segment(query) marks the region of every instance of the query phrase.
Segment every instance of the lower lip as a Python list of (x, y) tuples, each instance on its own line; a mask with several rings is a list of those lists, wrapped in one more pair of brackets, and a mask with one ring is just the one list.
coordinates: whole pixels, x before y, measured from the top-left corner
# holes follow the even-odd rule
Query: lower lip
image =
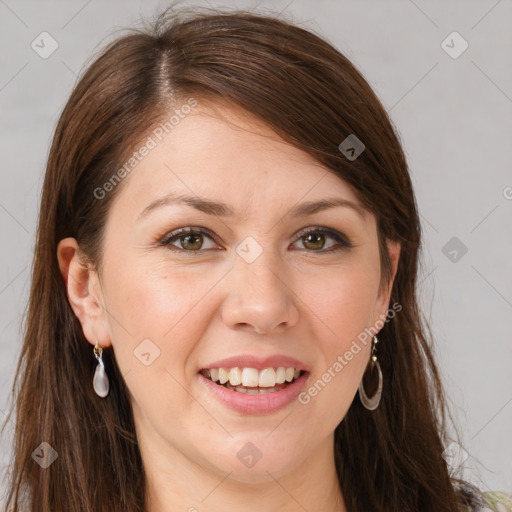
[(229, 408), (238, 412), (249, 415), (266, 414), (270, 414), (285, 408), (295, 400), (305, 386), (309, 373), (306, 372), (297, 379), (280, 391), (258, 395), (253, 395), (241, 392), (234, 391), (215, 383), (210, 379), (199, 373), (200, 381), (203, 382), (216, 398)]

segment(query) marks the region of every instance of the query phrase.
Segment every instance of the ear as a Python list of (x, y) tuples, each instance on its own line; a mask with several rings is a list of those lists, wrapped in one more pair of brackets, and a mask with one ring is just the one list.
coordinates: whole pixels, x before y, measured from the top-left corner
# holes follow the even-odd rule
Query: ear
[(399, 242), (388, 240), (386, 240), (386, 244), (389, 256), (391, 271), (391, 275), (389, 280), (387, 283), (383, 283), (379, 290), (374, 312), (374, 320), (372, 325), (375, 325), (379, 319), (383, 319), (385, 321), (388, 312), (391, 293), (398, 266), (399, 259), (401, 250), (401, 246)]
[(78, 244), (74, 238), (65, 238), (58, 243), (57, 254), (60, 271), (66, 287), (69, 302), (76, 316), (80, 321), (85, 338), (94, 346), (96, 342), (103, 347), (111, 346), (111, 341), (108, 328), (107, 315), (103, 299), (100, 280), (97, 273), (91, 266), (86, 264), (80, 256), (80, 252)]

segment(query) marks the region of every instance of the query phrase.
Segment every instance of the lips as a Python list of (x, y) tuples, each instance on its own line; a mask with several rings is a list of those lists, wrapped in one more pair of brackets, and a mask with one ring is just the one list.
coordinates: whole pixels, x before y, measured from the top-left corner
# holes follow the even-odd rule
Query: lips
[(301, 373), (298, 379), (273, 392), (262, 393), (258, 390), (258, 394), (240, 392), (235, 390), (229, 389), (216, 383), (200, 374), (198, 374), (200, 384), (205, 386), (209, 395), (224, 406), (241, 414), (248, 415), (255, 415), (272, 414), (284, 409), (294, 403), (299, 395), (304, 389), (309, 373)]
[(246, 355), (238, 357), (236, 356), (210, 363), (199, 371), (200, 380), (217, 399), (229, 408), (245, 414), (268, 414), (280, 410), (293, 402), (303, 388), (310, 372), (308, 366), (293, 358), (285, 356), (273, 356), (265, 358), (260, 358)]
[(243, 368), (247, 367), (262, 370), (266, 368), (289, 367), (309, 372), (310, 368), (304, 363), (294, 358), (283, 355), (276, 355), (263, 358), (249, 355), (243, 355), (241, 356), (234, 356), (209, 363), (201, 367), (201, 370), (216, 368), (231, 368), (238, 367)]

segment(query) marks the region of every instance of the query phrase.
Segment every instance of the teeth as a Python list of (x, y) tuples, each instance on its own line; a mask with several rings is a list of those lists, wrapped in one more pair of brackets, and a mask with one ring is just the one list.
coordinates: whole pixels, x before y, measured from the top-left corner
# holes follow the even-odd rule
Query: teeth
[(259, 384), (258, 382), (259, 387), (274, 387), (276, 383), (276, 374), (273, 368), (264, 368), (259, 374)]
[(243, 368), (242, 373), (242, 384), (245, 386), (252, 387), (256, 387), (258, 386), (259, 378), (259, 374), (257, 369), (253, 368)]
[(219, 368), (219, 379), (221, 384), (222, 384), (226, 383), (229, 379), (229, 373), (226, 369), (222, 368)]
[(242, 371), (237, 366), (236, 368), (232, 368), (229, 372), (229, 381), (232, 386), (237, 386), (241, 384), (242, 382)]
[(274, 387), (272, 388), (260, 388), (259, 390), (255, 389), (251, 389), (241, 386), (234, 387), (228, 386), (228, 389), (232, 389), (242, 393), (249, 394), (258, 394), (254, 391), (259, 391), (259, 394), (264, 394), (273, 393), (278, 391), (280, 390)]
[(259, 392), (260, 394), (264, 394), (273, 393), (278, 391), (278, 389), (274, 388), (267, 388), (265, 389), (260, 389)]
[[(232, 368), (214, 368), (203, 371), (203, 374), (215, 382), (219, 382), (227, 387), (241, 392), (245, 392), (251, 394), (274, 392), (278, 390), (271, 389), (277, 385), (291, 382), (300, 377), (300, 370), (292, 367), (279, 367), (275, 369), (270, 367), (259, 371), (255, 368), (243, 368), (236, 367)], [(252, 390), (246, 388), (257, 388), (261, 388)]]
[(295, 373), (295, 372), (294, 368), (286, 368), (285, 379), (287, 382), (291, 382), (293, 380)]

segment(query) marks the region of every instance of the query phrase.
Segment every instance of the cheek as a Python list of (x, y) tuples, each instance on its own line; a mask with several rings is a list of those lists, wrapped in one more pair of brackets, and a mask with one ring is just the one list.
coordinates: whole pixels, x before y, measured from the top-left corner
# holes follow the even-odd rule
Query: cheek
[[(317, 327), (313, 336), (317, 342), (318, 361), (310, 387), (305, 390), (304, 403), (310, 403), (317, 414), (325, 418), (327, 424), (318, 428), (334, 428), (345, 415), (352, 401), (369, 358), (371, 338), (365, 330), (372, 326), (373, 314), (380, 276), (379, 268), (374, 259), (361, 254), (361, 258), (354, 258), (341, 267), (325, 269), (325, 275), (317, 273), (306, 279), (306, 286), (302, 289), (301, 298), (312, 313), (311, 318)], [(325, 415), (325, 411), (329, 411), (329, 420)]]
[(347, 412), (353, 400), (370, 355), (371, 337), (364, 331), (371, 326), (373, 309), (375, 304), (379, 275), (362, 264), (358, 263), (335, 272), (330, 270), (328, 279), (316, 279), (316, 283), (322, 286), (311, 287), (312, 292), (307, 294), (307, 299), (303, 299), (314, 315), (310, 315), (317, 327), (313, 335), (317, 343), (317, 364), (308, 386), (299, 398), (299, 402), (305, 406), (310, 417), (315, 418), (315, 432), (322, 432), (326, 435), (334, 430)]
[(205, 270), (198, 267), (194, 272), (181, 266), (171, 265), (163, 258), (149, 258), (143, 264), (144, 258), (126, 255), (122, 258), (113, 251), (105, 259), (105, 286), (112, 340), (118, 362), (123, 372), (144, 370), (144, 361), (137, 360), (137, 356), (149, 353), (145, 358), (154, 361), (149, 367), (152, 371), (145, 376), (153, 382), (156, 377), (167, 381), (171, 378), (166, 372), (172, 373), (181, 383), (184, 379), (188, 357), (193, 350), (196, 342), (200, 340), (210, 313), (206, 309), (208, 305), (208, 295), (204, 295), (215, 283), (214, 276), (204, 277)]
[(165, 249), (159, 250), (149, 257), (138, 255), (132, 248), (132, 254), (127, 254), (120, 258), (113, 250), (105, 263), (107, 279), (106, 287), (114, 309), (117, 313), (119, 321), (123, 323), (134, 336), (149, 336), (150, 333), (161, 339), (168, 336), (173, 337), (176, 329), (189, 322), (189, 315), (199, 304), (206, 291), (214, 284), (214, 280), (205, 277), (206, 267), (188, 267), (186, 262), (180, 265), (170, 263), (165, 256)]
[(141, 264), (140, 260), (125, 258), (118, 260), (111, 258), (105, 285), (109, 301), (111, 335), (117, 362), (129, 390), (135, 407), (142, 411), (141, 416), (147, 416), (158, 422), (155, 418), (175, 418), (186, 429), (187, 417), (178, 414), (192, 407), (189, 395), (183, 392), (183, 387), (188, 380), (189, 358), (198, 340), (202, 339), (204, 327), (208, 320), (208, 315), (205, 309), (206, 300), (200, 300), (212, 285), (201, 278), (157, 262)]
[(339, 350), (346, 346), (371, 324), (378, 290), (379, 278), (378, 267), (376, 270), (373, 260), (355, 259), (340, 267), (325, 268), (323, 272), (300, 278), (304, 284), (299, 295), (306, 306), (314, 313), (323, 329), (324, 335), (318, 335), (318, 340), (323, 340), (325, 351)]

